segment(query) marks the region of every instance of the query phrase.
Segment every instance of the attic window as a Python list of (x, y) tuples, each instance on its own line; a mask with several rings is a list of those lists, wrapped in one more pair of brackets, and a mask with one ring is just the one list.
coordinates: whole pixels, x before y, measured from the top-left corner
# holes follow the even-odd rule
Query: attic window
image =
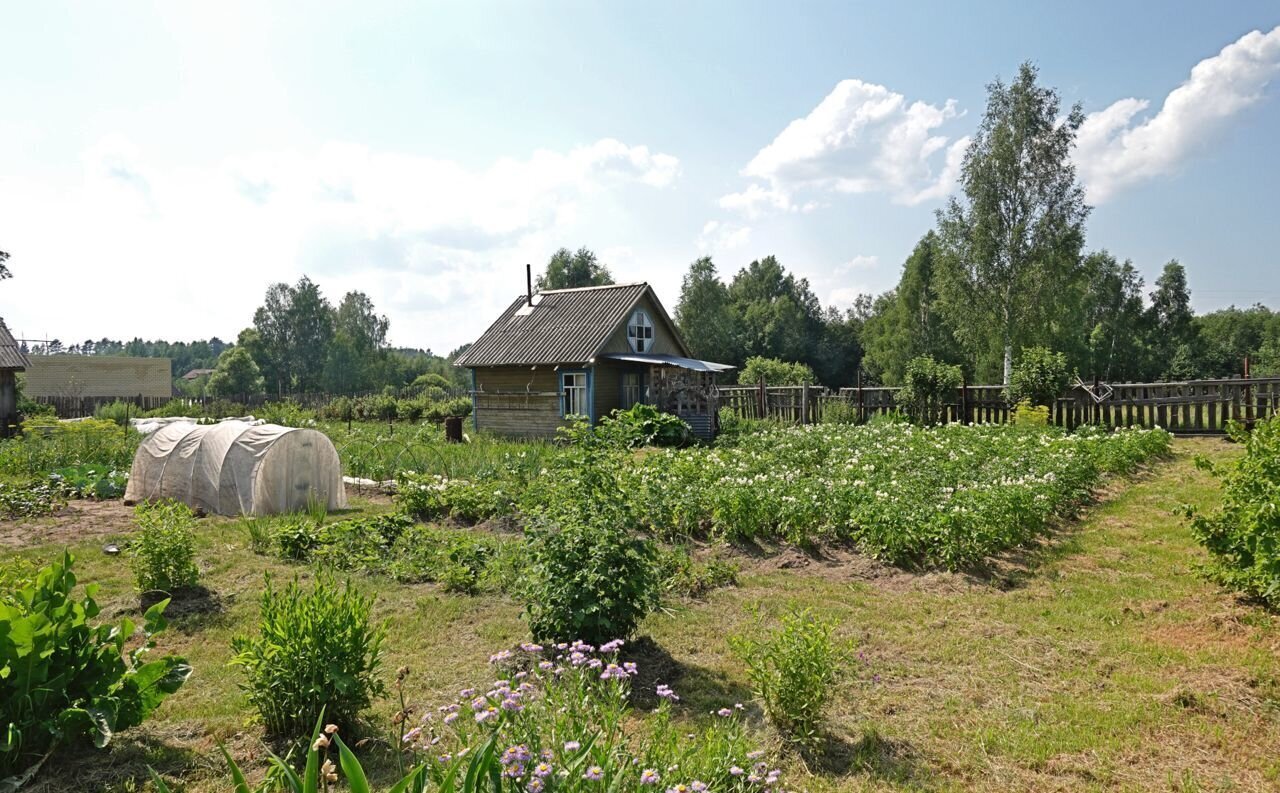
[(643, 309), (637, 309), (631, 316), (627, 328), (627, 336), (629, 344), (633, 352), (640, 353), (650, 352), (653, 346), (654, 334), (654, 326), (648, 314)]

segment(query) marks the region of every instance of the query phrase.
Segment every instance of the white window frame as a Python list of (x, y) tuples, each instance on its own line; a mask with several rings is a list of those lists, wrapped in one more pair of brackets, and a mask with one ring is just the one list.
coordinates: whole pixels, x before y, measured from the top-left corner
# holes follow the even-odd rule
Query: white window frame
[(562, 371), (560, 375), (561, 393), (561, 418), (571, 415), (580, 415), (590, 418), (591, 414), (590, 397), (590, 385), (588, 372), (584, 370)]
[(656, 333), (654, 324), (647, 312), (642, 309), (636, 309), (628, 320), (627, 329), (627, 339), (632, 351), (636, 353), (647, 353), (652, 352)]

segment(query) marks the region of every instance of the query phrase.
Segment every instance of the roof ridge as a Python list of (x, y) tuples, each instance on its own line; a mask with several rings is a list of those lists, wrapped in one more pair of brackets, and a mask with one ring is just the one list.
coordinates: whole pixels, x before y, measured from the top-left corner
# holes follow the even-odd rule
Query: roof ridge
[(598, 290), (618, 288), (629, 288), (643, 286), (648, 286), (647, 282), (639, 282), (621, 283), (581, 287), (566, 288), (550, 290), (542, 290), (534, 294), (551, 294), (594, 290)]

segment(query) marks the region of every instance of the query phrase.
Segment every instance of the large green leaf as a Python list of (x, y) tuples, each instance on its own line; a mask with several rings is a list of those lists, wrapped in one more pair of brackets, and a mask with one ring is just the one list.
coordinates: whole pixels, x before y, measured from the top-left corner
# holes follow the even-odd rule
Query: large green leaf
[(335, 734), (332, 739), (338, 745), (340, 763), (352, 793), (371, 793), (369, 784), (364, 772), (358, 760), (341, 739)]

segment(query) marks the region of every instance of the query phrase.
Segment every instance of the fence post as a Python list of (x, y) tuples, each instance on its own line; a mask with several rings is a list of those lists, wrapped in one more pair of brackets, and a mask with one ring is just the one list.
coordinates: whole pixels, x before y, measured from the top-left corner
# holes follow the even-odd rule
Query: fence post
[(865, 423), (864, 397), (863, 392), (863, 377), (862, 368), (860, 364), (857, 370), (856, 384), (857, 402), (857, 424)]
[(805, 425), (809, 423), (809, 386), (805, 383), (801, 388), (800, 415), (800, 424)]
[(763, 375), (759, 378), (758, 389), (758, 406), (759, 410), (758, 415), (759, 419), (764, 419), (768, 417), (767, 413), (768, 403), (766, 381)]
[(1251, 432), (1254, 428), (1254, 420), (1255, 412), (1252, 397), (1252, 391), (1250, 382), (1250, 361), (1247, 354), (1244, 359), (1243, 377), (1244, 381), (1244, 419), (1246, 431)]

